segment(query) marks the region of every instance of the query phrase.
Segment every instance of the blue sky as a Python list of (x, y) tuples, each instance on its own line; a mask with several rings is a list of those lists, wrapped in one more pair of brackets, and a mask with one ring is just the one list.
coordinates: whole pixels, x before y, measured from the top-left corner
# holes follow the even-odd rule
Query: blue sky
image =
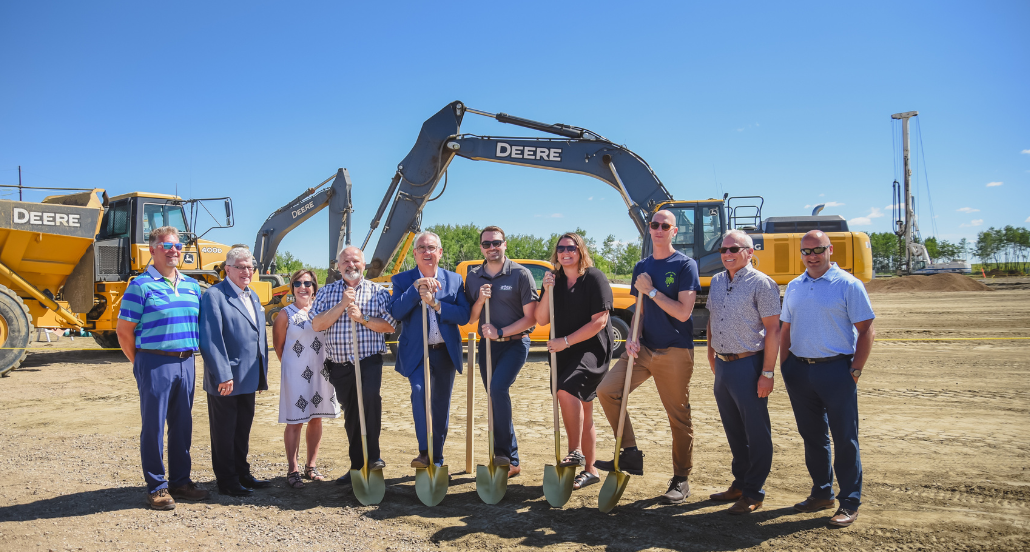
[[(765, 196), (765, 216), (808, 214), (816, 203), (831, 204), (823, 213), (844, 215), (858, 231), (890, 230), (891, 183), (896, 176), (890, 114), (915, 109), (925, 157), (916, 153), (921, 230), (947, 239), (972, 238), (987, 226), (1030, 224), (1030, 2), (715, 3), (537, 2), (361, 3), (281, 2), (4, 2), (0, 5), (0, 184), (16, 184), (20, 164), (26, 186), (106, 187), (111, 195), (136, 190), (234, 198), (236, 227), (207, 235), (221, 243), (250, 242), (268, 213), (345, 166), (354, 180), (355, 240), (361, 243), (397, 164), (410, 149), (424, 120), (454, 99), (476, 109), (586, 127), (634, 150), (648, 161), (677, 200), (719, 197), (723, 193)], [(548, 235), (582, 226), (594, 238), (635, 239), (635, 230), (615, 192), (588, 177), (457, 159), (451, 166), (447, 194), (426, 208), (422, 223), (498, 224), (509, 232)], [(286, 238), (281, 246), (311, 264), (327, 264), (327, 222), (324, 212)], [(462, 131), (511, 136), (515, 128), (468, 114)]]

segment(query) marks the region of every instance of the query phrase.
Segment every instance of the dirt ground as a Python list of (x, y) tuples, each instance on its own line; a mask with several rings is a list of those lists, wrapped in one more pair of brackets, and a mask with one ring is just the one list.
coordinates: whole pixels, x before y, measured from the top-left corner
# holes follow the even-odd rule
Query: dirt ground
[[(414, 493), (413, 470), (407, 467), (415, 448), (407, 383), (388, 366), (384, 370), (384, 455), (388, 488), (383, 504), (363, 508), (349, 490), (326, 481), (298, 490), (286, 488), (282, 427), (277, 422), (279, 363), (270, 369), (271, 391), (259, 395), (250, 458), (257, 476), (273, 479), (275, 486), (244, 500), (215, 495), (205, 503), (180, 503), (173, 512), (147, 510), (138, 451), (138, 398), (129, 363), (118, 353), (73, 350), (94, 345), (91, 339), (64, 339), (31, 353), (23, 367), (0, 381), (0, 550), (215, 549), (250, 550), (492, 550), (534, 548), (557, 550), (733, 550), (754, 548), (812, 550), (1027, 550), (1030, 544), (1030, 296), (1027, 285), (1008, 285), (991, 292), (873, 294), (879, 339), (859, 388), (864, 489), (860, 520), (849, 529), (833, 529), (824, 522), (831, 512), (796, 514), (790, 506), (807, 496), (810, 483), (788, 398), (778, 377), (770, 403), (775, 455), (764, 508), (747, 517), (728, 516), (706, 497), (730, 483), (729, 453), (712, 394), (713, 377), (700, 347), (691, 388), (696, 437), (692, 495), (682, 506), (657, 503), (671, 474), (670, 433), (653, 384), (647, 383), (631, 396), (630, 408), (645, 457), (645, 476), (632, 478), (619, 506), (610, 515), (597, 512), (598, 484), (576, 492), (564, 509), (549, 508), (541, 489), (543, 466), (554, 459), (546, 358), (542, 349), (535, 350), (512, 391), (524, 470), (498, 505), (484, 506), (464, 469), (465, 377), (456, 378), (447, 454), (453, 481), (447, 498), (436, 508), (423, 507)], [(205, 398), (199, 380), (194, 415), (193, 478), (213, 490)], [(327, 423), (319, 463), (331, 478), (344, 473), (346, 441), (341, 419)], [(476, 462), (485, 460), (485, 402), (480, 381), (476, 381)], [(610, 458), (615, 440), (596, 405), (600, 458)]]

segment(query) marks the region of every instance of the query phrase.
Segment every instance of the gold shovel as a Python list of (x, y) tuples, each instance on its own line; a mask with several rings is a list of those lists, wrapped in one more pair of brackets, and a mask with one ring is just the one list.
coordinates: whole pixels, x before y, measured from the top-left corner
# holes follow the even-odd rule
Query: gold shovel
[[(560, 466), (561, 460), (561, 440), (559, 426), (559, 406), (557, 398), (557, 367), (556, 352), (551, 352), (550, 374), (554, 432), (556, 465), (547, 464), (544, 468), (543, 488), (546, 499), (552, 507), (561, 507), (570, 499), (573, 489), (577, 466)], [(550, 315), (550, 336), (553, 341), (555, 337), (554, 301), (553, 297), (554, 285), (548, 294)]]
[[(490, 390), (491, 386), (493, 369), (491, 351), (491, 340), (487, 338), (486, 351), (487, 366), (486, 377), (488, 420), (488, 446), (489, 460), (487, 465), (477, 465), (476, 474), (476, 490), (482, 500), (488, 504), (496, 504), (503, 498), (506, 492), (509, 466), (497, 466), (494, 462), (494, 437), (492, 403)], [(486, 297), (485, 306), (485, 324), (490, 324), (490, 299)]]
[(427, 316), (428, 305), (423, 305), (422, 311), (424, 354), (424, 367), (425, 413), (427, 428), (428, 456), (429, 460), (427, 468), (417, 468), (415, 485), (418, 498), (427, 506), (434, 506), (440, 503), (446, 495), (449, 483), (448, 467), (444, 465), (437, 467), (434, 462), (432, 413), (431, 408), (431, 395), (428, 323)]
[(351, 484), (355, 496), (362, 505), (379, 504), (385, 495), (385, 480), (381, 470), (369, 470), (369, 463), (366, 428), (363, 404), (362, 386), (359, 359), (359, 343), (356, 322), (351, 321), (354, 359), (354, 366), (359, 417), (364, 463), (363, 467), (359, 470), (351, 469)]
[[(620, 414), (616, 437), (614, 465), (614, 470), (608, 473), (598, 496), (598, 506), (600, 511), (604, 513), (610, 512), (618, 503), (626, 488), (630, 478), (630, 474), (623, 472), (619, 469), (619, 460), (628, 401), (630, 391), (632, 371), (635, 358), (629, 355), (620, 409)], [(637, 341), (640, 321), (643, 294), (638, 294), (635, 310), (630, 340)]]

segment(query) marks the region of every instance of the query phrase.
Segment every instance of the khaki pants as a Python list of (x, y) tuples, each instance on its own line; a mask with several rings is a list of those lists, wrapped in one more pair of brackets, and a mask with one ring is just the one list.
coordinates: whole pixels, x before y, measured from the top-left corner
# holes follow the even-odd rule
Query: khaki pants
[[(654, 378), (659, 395), (669, 419), (672, 436), (672, 456), (675, 476), (688, 476), (692, 468), (693, 432), (689, 399), (689, 385), (693, 369), (693, 349), (673, 348), (654, 350), (641, 346), (638, 357), (634, 362), (631, 378), (630, 391), (635, 389), (650, 377)], [(624, 353), (597, 388), (597, 396), (608, 420), (614, 431), (618, 429), (620, 409), (628, 362), (628, 355)], [(630, 418), (627, 411), (622, 441), (622, 447), (636, 446), (635, 436)]]

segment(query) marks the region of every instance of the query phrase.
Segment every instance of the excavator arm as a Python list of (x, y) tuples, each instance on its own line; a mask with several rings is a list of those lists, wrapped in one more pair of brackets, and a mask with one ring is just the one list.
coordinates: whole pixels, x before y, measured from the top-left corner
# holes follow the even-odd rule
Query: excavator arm
[(273, 264), (278, 245), (287, 234), (299, 225), (323, 209), (329, 206), (329, 267), (334, 268), (342, 238), (346, 244), (350, 244), (350, 230), (352, 214), (351, 193), (352, 184), (347, 169), (341, 167), (336, 174), (315, 187), (310, 188), (271, 214), (266, 220), (257, 234), (253, 252), (261, 274), (269, 273)]
[[(460, 102), (453, 102), (425, 121), (415, 145), (398, 167), (363, 244), (363, 250), (392, 200), (393, 205), (375, 250), (367, 266), (367, 277), (374, 278), (380, 274), (408, 236), (420, 229), (421, 214), (454, 157), (511, 164), (586, 175), (602, 180), (620, 194), (639, 233), (645, 237), (648, 214), (659, 204), (673, 198), (645, 161), (632, 151), (586, 129), (562, 124), (551, 125), (500, 113), (492, 114), (467, 108)], [(558, 135), (563, 138), (508, 138), (460, 134), (460, 126), (465, 112), (491, 117), (500, 122)]]

